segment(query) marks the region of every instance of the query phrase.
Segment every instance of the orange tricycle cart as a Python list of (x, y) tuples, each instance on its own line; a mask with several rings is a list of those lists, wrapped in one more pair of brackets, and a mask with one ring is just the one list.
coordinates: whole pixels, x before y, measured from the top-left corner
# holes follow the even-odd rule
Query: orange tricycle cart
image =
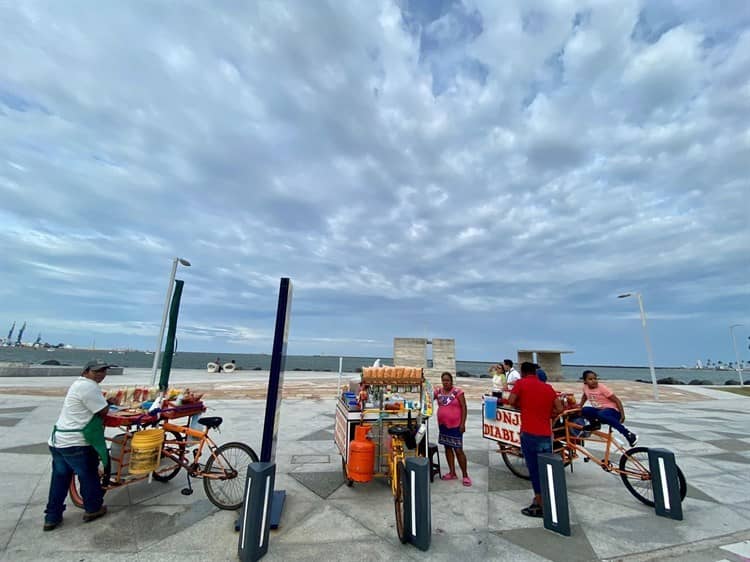
[[(220, 509), (239, 509), (243, 500), (244, 482), (243, 478), (247, 465), (258, 460), (254, 450), (242, 443), (228, 443), (217, 447), (208, 432), (221, 426), (222, 418), (201, 416), (207, 410), (199, 396), (189, 402), (178, 404), (174, 401), (163, 401), (160, 412), (151, 414), (137, 406), (110, 411), (105, 418), (105, 427), (109, 430), (105, 436), (110, 448), (110, 462), (108, 467), (100, 466), (103, 488), (108, 491), (148, 479), (163, 483), (171, 481), (184, 467), (188, 476), (188, 486), (181, 492), (186, 495), (192, 494), (191, 477), (202, 477), (207, 498)], [(78, 507), (84, 507), (78, 480), (75, 476), (70, 485), (70, 500)]]
[[(498, 450), (509, 470), (519, 478), (529, 479), (528, 471), (520, 448), (520, 431), (521, 417), (519, 411), (507, 405), (506, 392), (502, 398), (498, 398), (496, 402), (494, 396), (484, 396), (482, 407), (482, 434), (484, 438), (498, 443)], [(566, 393), (558, 393), (558, 397), (569, 407), (576, 403), (572, 394)], [(553, 431), (556, 435), (553, 450), (558, 453), (562, 451), (563, 447), (561, 442), (558, 428), (553, 426)]]
[(336, 406), (334, 432), (334, 440), (341, 454), (343, 474), (349, 487), (355, 483), (366, 483), (377, 477), (386, 477), (390, 482), (395, 504), (397, 531), (402, 541), (406, 540), (403, 524), (403, 489), (402, 480), (405, 458), (409, 456), (426, 456), (428, 441), (428, 419), (432, 409), (432, 399), (421, 368), (397, 367), (363, 367), (361, 381), (349, 390), (342, 391)]
[[(559, 417), (551, 423), (553, 452), (560, 455), (564, 465), (572, 467), (574, 461), (580, 458), (592, 465), (597, 465), (605, 472), (619, 476), (626, 489), (639, 501), (651, 507), (655, 504), (649, 448), (628, 446), (613, 433), (612, 427), (601, 429), (599, 425), (590, 425), (584, 421), (572, 395), (558, 393), (565, 408)], [(520, 439), (521, 412), (494, 401), (494, 397), (485, 397), (482, 416), (483, 438), (495, 441), (506, 465), (513, 474), (521, 478), (529, 479), (529, 472), (521, 452)], [(681, 500), (685, 497), (687, 489), (686, 480), (680, 468), (676, 467), (675, 478)]]

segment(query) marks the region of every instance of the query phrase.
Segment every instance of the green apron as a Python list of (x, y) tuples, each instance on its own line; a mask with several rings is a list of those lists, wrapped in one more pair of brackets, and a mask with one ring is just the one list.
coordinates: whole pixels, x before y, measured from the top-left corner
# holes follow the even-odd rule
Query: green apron
[(94, 448), (104, 467), (106, 473), (109, 463), (109, 454), (104, 434), (104, 426), (102, 417), (98, 415), (94, 415), (84, 428), (80, 429), (58, 429), (56, 425), (54, 426), (51, 439), (53, 444), (55, 443), (55, 434), (59, 432), (64, 433), (81, 432), (88, 444)]

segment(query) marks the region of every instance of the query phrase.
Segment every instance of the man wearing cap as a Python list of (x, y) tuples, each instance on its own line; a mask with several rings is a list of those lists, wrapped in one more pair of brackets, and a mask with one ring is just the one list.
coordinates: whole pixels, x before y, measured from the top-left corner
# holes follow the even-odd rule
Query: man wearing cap
[(47, 506), (45, 510), (44, 531), (51, 531), (62, 523), (66, 497), (73, 474), (78, 476), (85, 511), (82, 521), (89, 522), (105, 515), (108, 509), (103, 503), (104, 492), (101, 485), (98, 468), (100, 459), (105, 465), (109, 462), (104, 433), (103, 419), (109, 407), (99, 386), (112, 365), (94, 360), (85, 365), (81, 375), (69, 388), (60, 414), (48, 443), (52, 457), (52, 474)]

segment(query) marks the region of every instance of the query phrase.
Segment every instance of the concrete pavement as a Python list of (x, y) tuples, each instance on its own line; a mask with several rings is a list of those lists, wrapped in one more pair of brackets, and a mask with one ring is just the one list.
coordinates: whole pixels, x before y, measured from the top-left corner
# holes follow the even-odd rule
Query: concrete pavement
[[(384, 479), (350, 488), (344, 485), (340, 457), (333, 441), (334, 399), (284, 399), (278, 449), (277, 488), (288, 491), (280, 528), (272, 532), (267, 560), (456, 560), (638, 560), (739, 561), (750, 556), (750, 486), (746, 483), (750, 451), (747, 408), (750, 399), (713, 391), (720, 401), (701, 394), (690, 394), (696, 400), (658, 403), (626, 400), (629, 426), (640, 435), (639, 445), (673, 449), (689, 484), (682, 522), (660, 518), (629, 494), (618, 477), (579, 461), (567, 475), (573, 537), (565, 538), (544, 530), (540, 520), (523, 517), (519, 512), (532, 498), (529, 483), (512, 476), (494, 450), (496, 445), (481, 438), (480, 403), (472, 398), (465, 444), (473, 486), (469, 489), (454, 481), (435, 481), (431, 487), (433, 542), (427, 554), (399, 543), (395, 530), (392, 499)], [(183, 473), (168, 484), (141, 482), (106, 495), (110, 513), (100, 520), (83, 525), (80, 511), (69, 504), (64, 525), (52, 532), (42, 533), (43, 511), (49, 484), (49, 456), (45, 442), (60, 407), (59, 397), (0, 394), (0, 460), (4, 469), (0, 485), (0, 560), (236, 560), (237, 536), (232, 527), (237, 514), (218, 510), (206, 499), (200, 482), (194, 482), (195, 494), (186, 497), (179, 492), (186, 484)], [(259, 450), (265, 401), (213, 399), (208, 395), (209, 414), (225, 417), (217, 442), (240, 440)], [(436, 440), (435, 420), (431, 421), (432, 440)]]

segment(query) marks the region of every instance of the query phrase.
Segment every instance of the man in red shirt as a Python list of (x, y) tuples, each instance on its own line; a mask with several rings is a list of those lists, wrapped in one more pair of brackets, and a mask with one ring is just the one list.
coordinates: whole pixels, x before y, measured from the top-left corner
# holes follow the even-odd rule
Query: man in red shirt
[(510, 395), (509, 402), (510, 406), (520, 409), (521, 417), (521, 447), (526, 464), (528, 468), (535, 498), (530, 506), (522, 510), (522, 514), (532, 517), (542, 517), (543, 513), (537, 454), (552, 452), (552, 438), (551, 419), (558, 416), (563, 410), (562, 404), (553, 388), (538, 378), (536, 373), (537, 367), (534, 363), (524, 362), (521, 366), (521, 379), (515, 383)]

